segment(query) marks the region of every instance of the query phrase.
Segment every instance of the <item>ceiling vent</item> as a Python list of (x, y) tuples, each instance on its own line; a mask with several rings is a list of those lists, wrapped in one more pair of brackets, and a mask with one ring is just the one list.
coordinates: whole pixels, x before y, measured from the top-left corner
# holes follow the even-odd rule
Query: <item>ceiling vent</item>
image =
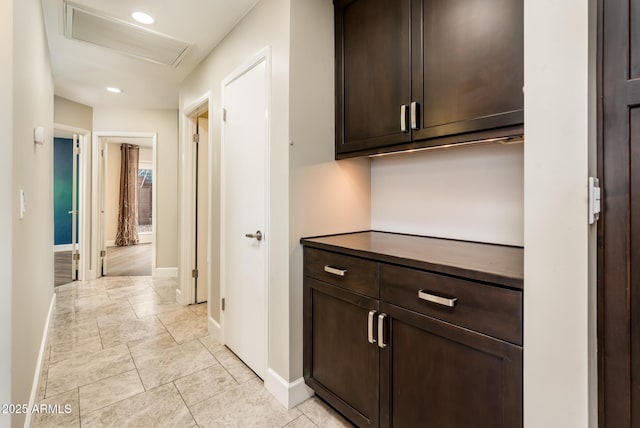
[(65, 37), (86, 42), (110, 49), (152, 62), (169, 65), (176, 67), (186, 54), (189, 48), (188, 44), (130, 23), (111, 17), (101, 15), (93, 11), (89, 11), (74, 4), (65, 2)]

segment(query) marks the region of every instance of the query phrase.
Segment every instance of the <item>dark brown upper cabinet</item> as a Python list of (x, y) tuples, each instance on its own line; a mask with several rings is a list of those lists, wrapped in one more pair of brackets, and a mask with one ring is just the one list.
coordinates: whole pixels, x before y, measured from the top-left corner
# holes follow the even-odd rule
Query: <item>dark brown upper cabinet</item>
[(489, 139), (522, 135), (524, 119), (523, 72), (523, 0), (335, 0), (336, 58), (336, 159)]

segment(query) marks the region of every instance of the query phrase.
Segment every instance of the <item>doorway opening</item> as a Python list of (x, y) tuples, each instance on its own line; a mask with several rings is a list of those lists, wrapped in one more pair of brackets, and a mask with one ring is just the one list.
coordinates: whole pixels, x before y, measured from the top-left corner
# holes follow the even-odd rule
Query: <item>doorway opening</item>
[(97, 152), (97, 197), (95, 202), (99, 208), (99, 214), (97, 220), (97, 276), (153, 276), (156, 266), (156, 234), (155, 219), (157, 190), (154, 185), (157, 175), (156, 134), (136, 133), (96, 133), (95, 145)]
[(86, 142), (89, 141), (90, 132), (86, 130), (55, 124), (54, 128), (53, 161), (53, 175), (54, 197), (53, 205), (54, 215), (54, 287), (85, 278), (87, 267), (84, 256), (86, 237), (85, 223), (86, 203), (85, 192), (88, 175), (87, 161), (88, 153)]
[(208, 302), (212, 281), (217, 279), (214, 273), (218, 269), (212, 269), (212, 245), (211, 236), (214, 231), (215, 222), (212, 216), (212, 172), (209, 130), (209, 98), (208, 93), (186, 109), (183, 117), (184, 131), (181, 166), (185, 172), (181, 177), (181, 208), (182, 226), (181, 233), (183, 237), (181, 241), (181, 287), (177, 291), (177, 301), (183, 304), (198, 304)]

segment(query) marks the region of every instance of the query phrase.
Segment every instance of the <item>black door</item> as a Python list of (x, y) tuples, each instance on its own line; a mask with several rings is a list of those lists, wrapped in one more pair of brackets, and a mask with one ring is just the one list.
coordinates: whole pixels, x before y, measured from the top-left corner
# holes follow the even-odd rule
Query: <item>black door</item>
[(601, 66), (601, 133), (599, 156), (600, 175), (603, 179), (603, 218), (599, 225), (598, 309), (599, 379), (599, 415), (601, 427), (640, 427), (640, 46), (640, 2), (636, 0), (601, 0), (600, 5), (600, 27), (601, 41), (599, 58)]

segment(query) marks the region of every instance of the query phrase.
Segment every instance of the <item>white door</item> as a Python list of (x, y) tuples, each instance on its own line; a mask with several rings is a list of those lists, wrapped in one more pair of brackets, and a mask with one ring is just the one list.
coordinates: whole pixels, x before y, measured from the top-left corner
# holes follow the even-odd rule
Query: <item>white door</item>
[(208, 203), (209, 199), (208, 138), (208, 114), (207, 117), (201, 116), (197, 118), (197, 133), (199, 137), (198, 141), (195, 145), (196, 161), (196, 212), (196, 267), (198, 274), (195, 280), (196, 290), (196, 303), (202, 303), (208, 300), (209, 274), (208, 270), (209, 214)]
[(107, 276), (106, 237), (105, 231), (106, 227), (106, 220), (107, 194), (106, 190), (107, 176), (107, 166), (106, 161), (108, 145), (101, 137), (99, 143), (99, 151), (98, 174), (99, 178), (98, 182), (99, 202), (99, 240), (98, 273), (98, 277), (103, 276)]
[(269, 233), (267, 229), (266, 208), (268, 187), (267, 164), (268, 127), (267, 122), (267, 81), (266, 64), (264, 59), (224, 85), (224, 105), (226, 117), (222, 147), (223, 249), (223, 271), (225, 306), (224, 318), (225, 328), (225, 341), (228, 347), (263, 379), (266, 372), (266, 338), (267, 332), (266, 307), (266, 256)]
[(79, 144), (78, 135), (74, 133), (73, 138), (72, 180), (72, 205), (70, 213), (71, 214), (72, 232), (71, 249), (72, 247), (71, 256), (72, 260), (71, 265), (71, 275), (72, 281), (78, 280), (78, 264), (79, 256), (77, 231), (78, 207), (78, 180)]

